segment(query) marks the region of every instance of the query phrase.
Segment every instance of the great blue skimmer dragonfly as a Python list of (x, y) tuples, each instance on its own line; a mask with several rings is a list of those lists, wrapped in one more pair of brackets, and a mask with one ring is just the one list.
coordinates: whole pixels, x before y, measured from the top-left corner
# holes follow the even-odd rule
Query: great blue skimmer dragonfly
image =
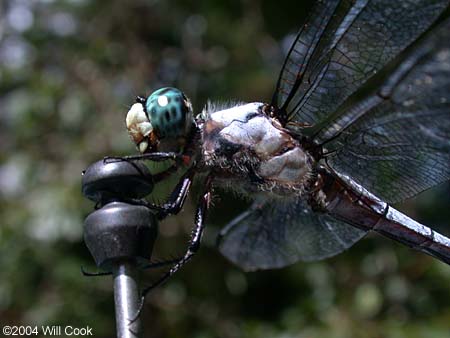
[(245, 270), (278, 268), (300, 261), (318, 260), (335, 255), (350, 247), (369, 231), (375, 231), (450, 264), (450, 240), (393, 208), (391, 204), (401, 201), (450, 178), (450, 20), (441, 20), (440, 24), (422, 36), (447, 8), (450, 1), (436, 0), (389, 1), (391, 0), (317, 1), (308, 20), (296, 37), (282, 68), (271, 103), (240, 103), (229, 106), (209, 104), (194, 118), (190, 100), (176, 88), (162, 88), (146, 98), (140, 96), (127, 114), (127, 129), (142, 154), (125, 159), (173, 160), (171, 168), (156, 177), (161, 180), (181, 166), (186, 166), (186, 171), (166, 203), (159, 206), (148, 203), (162, 217), (180, 212), (195, 176), (203, 180), (203, 188), (195, 217), (191, 240), (185, 255), (179, 259), (161, 281), (165, 280), (189, 260), (199, 247), (213, 186), (217, 184), (254, 198), (253, 205), (224, 228), (219, 235), (219, 249), (230, 260)]

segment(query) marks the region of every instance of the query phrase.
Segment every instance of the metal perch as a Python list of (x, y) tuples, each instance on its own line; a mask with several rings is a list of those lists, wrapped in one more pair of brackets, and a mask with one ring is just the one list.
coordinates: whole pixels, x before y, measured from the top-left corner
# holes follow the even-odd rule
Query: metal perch
[(83, 194), (88, 198), (96, 202), (100, 208), (89, 215), (85, 221), (84, 236), (86, 244), (99, 268), (113, 275), (114, 281), (114, 294), (116, 315), (117, 337), (122, 338), (130, 338), (141, 337), (141, 323), (138, 314), (141, 303), (138, 277), (140, 268), (148, 264), (157, 234), (157, 221), (153, 213), (146, 207), (135, 202), (152, 192), (153, 186), (152, 177), (145, 164), (138, 162), (116, 161), (102, 161), (93, 164), (84, 172), (82, 186)]

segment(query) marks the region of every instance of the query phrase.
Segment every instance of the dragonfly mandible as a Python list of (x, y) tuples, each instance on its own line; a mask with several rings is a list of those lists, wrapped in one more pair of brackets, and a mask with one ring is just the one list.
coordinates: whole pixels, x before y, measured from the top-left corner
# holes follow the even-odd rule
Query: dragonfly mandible
[(417, 0), (399, 1), (377, 0), (325, 0), (316, 2), (314, 9), (296, 37), (284, 63), (270, 103), (253, 102), (231, 106), (208, 104), (199, 115), (194, 116), (191, 103), (182, 91), (170, 87), (157, 90), (146, 98), (140, 96), (127, 114), (127, 128), (141, 155), (124, 157), (126, 160), (145, 159), (153, 161), (173, 160), (172, 166), (157, 177), (162, 180), (180, 166), (186, 166), (186, 171), (164, 205), (147, 204), (163, 217), (180, 211), (195, 177), (203, 181), (203, 188), (194, 219), (194, 227), (188, 249), (157, 284), (171, 276), (198, 251), (214, 186), (224, 186), (254, 199), (252, 206), (220, 231), (218, 246), (222, 254), (245, 270), (278, 268), (300, 261), (318, 260), (335, 255), (350, 247), (369, 231), (375, 231), (450, 264), (450, 239), (417, 222), (393, 208), (392, 204), (411, 197), (450, 178), (450, 19), (443, 19), (440, 24), (429, 30), (448, 6), (449, 0)]

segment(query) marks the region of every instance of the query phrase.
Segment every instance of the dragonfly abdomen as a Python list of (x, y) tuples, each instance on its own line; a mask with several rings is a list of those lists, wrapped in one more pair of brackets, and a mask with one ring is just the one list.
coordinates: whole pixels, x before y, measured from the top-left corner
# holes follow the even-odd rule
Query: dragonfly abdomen
[(404, 244), (414, 249), (428, 254), (435, 257), (450, 265), (450, 240), (430, 228), (415, 221), (373, 195), (347, 176), (335, 176), (323, 169), (320, 174), (323, 185), (321, 191), (325, 196), (325, 202), (322, 206), (324, 211), (331, 215), (356, 227), (368, 231), (375, 231), (381, 234)]

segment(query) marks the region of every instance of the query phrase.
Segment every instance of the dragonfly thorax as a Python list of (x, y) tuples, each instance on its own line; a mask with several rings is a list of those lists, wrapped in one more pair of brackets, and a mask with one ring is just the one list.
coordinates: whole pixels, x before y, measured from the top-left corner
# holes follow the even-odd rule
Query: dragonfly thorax
[(303, 151), (298, 141), (289, 134), (276, 119), (267, 116), (262, 110), (264, 103), (249, 103), (222, 110), (214, 111), (214, 108), (208, 107), (204, 113), (204, 123), (202, 127), (202, 156), (206, 166), (215, 171), (218, 176), (223, 178), (223, 184), (234, 186), (237, 180), (248, 184), (238, 186), (250, 193), (263, 190), (284, 195), (291, 192), (297, 194), (304, 190), (311, 176), (312, 166), (312, 158), (307, 152)]

